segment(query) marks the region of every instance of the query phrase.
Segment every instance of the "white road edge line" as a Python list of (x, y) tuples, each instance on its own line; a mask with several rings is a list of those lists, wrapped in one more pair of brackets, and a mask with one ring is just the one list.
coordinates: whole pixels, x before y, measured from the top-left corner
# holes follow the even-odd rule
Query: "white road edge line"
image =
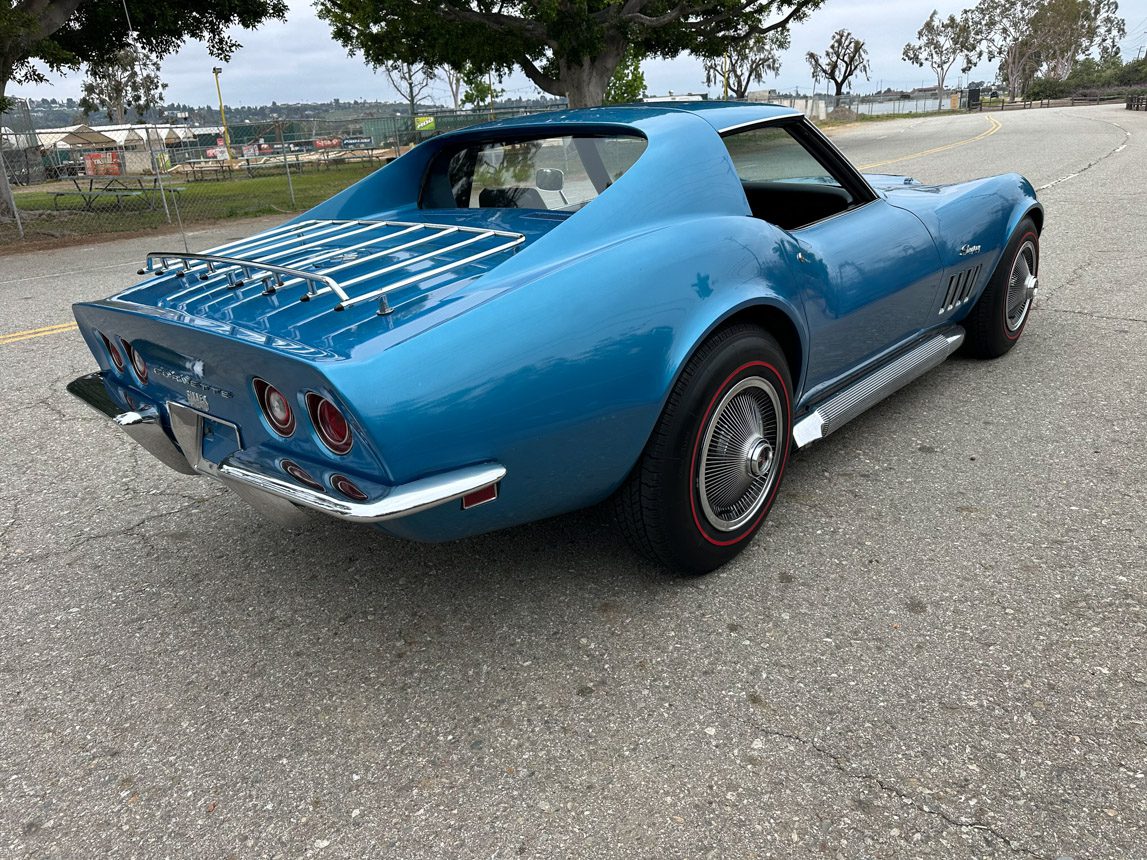
[(1068, 181), (1078, 176), (1111, 156), (1120, 152), (1126, 148), (1132, 134), (1129, 130), (1112, 121), (1090, 117), (1084, 119), (1090, 119), (1110, 125), (1124, 132), (1124, 139), (1120, 145), (1072, 173), (1035, 188), (1038, 193)]

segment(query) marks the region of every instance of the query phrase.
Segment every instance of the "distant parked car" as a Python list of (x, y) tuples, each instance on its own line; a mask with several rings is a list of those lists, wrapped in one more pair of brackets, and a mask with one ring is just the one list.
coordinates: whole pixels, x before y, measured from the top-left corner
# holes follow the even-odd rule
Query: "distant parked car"
[(941, 187), (898, 176), (862, 175), (803, 117), (786, 108), (706, 102), (580, 110), (496, 122), (436, 137), (286, 225), (198, 254), (174, 251), (149, 253), (141, 282), (104, 301), (77, 304), (74, 313), (101, 370), (68, 386), (171, 467), (219, 480), (264, 513), (290, 519), (307, 508), (418, 540), (452, 540), (612, 500), (620, 528), (638, 550), (668, 568), (704, 573), (735, 557), (757, 532), (774, 502), (791, 449), (827, 435), (960, 348), (977, 357), (1001, 356), (1021, 337), (1036, 292), (1043, 212), (1030, 183), (1014, 174)]

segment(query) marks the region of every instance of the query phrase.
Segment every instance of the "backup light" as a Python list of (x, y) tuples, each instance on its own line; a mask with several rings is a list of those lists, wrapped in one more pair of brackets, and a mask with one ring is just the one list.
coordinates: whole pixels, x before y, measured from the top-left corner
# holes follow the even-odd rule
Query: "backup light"
[(148, 368), (146, 362), (137, 350), (127, 341), (120, 338), (121, 342), (132, 366), (141, 384), (146, 384), (148, 380)]
[(296, 424), (295, 418), (289, 402), (285, 396), (276, 388), (262, 379), (254, 378), (253, 385), (259, 405), (272, 429), (281, 436), (288, 437), (293, 434)]

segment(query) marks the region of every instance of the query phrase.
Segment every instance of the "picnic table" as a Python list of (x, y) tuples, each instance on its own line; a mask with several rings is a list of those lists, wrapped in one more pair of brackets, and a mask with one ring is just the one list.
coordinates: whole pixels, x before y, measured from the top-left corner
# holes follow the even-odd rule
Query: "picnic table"
[(209, 159), (190, 159), (181, 163), (179, 167), (184, 170), (189, 171), (191, 180), (222, 179), (230, 178), (234, 171), (234, 165), (230, 162), (225, 160), (211, 158)]
[(53, 192), (53, 207), (58, 210), (60, 198), (80, 197), (83, 211), (94, 211), (96, 203), (111, 199), (117, 207), (122, 208), (125, 200), (142, 199), (151, 209), (155, 208), (161, 191), (168, 193), (177, 193), (185, 190), (182, 186), (160, 185), (160, 177), (156, 175), (142, 176), (78, 176), (70, 177), (72, 184), (76, 187), (74, 191)]
[[(245, 171), (248, 176), (253, 177), (262, 173), (282, 171), (286, 167), (282, 154), (266, 155), (253, 156), (237, 156), (229, 160), (212, 158), (202, 159), (190, 159), (181, 163), (178, 169), (189, 174), (188, 178), (194, 181), (231, 179)], [(301, 172), (305, 162), (301, 161), (296, 153), (289, 154), (289, 164), (293, 173)]]

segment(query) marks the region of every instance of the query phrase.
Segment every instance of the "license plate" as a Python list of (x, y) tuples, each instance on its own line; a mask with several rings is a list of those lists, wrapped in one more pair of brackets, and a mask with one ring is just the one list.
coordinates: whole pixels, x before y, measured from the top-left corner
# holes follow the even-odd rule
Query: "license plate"
[(173, 434), (183, 453), (193, 468), (210, 472), (226, 458), (241, 448), (241, 439), (238, 428), (235, 424), (178, 403), (168, 402), (167, 406)]

